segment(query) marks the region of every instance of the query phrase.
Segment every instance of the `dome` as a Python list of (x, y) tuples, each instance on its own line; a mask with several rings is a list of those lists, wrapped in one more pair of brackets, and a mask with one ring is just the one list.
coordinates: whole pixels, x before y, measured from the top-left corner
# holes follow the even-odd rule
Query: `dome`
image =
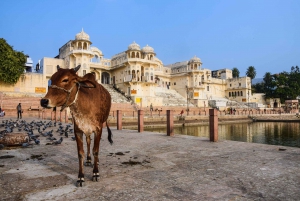
[(140, 50), (140, 46), (134, 41), (133, 43), (128, 46), (128, 50)]
[(154, 53), (154, 49), (151, 47), (147, 45), (146, 46), (142, 48), (142, 51), (146, 53)]
[(84, 32), (82, 28), (82, 31), (80, 33), (76, 34), (75, 40), (88, 40), (89, 42), (89, 35)]
[(191, 58), (189, 62), (200, 62), (201, 64), (201, 61), (199, 57), (195, 56), (192, 58)]

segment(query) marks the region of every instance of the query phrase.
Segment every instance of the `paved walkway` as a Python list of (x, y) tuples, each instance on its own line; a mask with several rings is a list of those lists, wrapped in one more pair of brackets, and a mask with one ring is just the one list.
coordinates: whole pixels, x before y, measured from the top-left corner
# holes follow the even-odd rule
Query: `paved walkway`
[[(113, 201), (150, 200), (234, 200), (300, 200), (300, 149), (296, 148), (228, 141), (213, 143), (204, 138), (180, 135), (169, 137), (160, 133), (145, 132), (141, 133), (131, 130), (118, 130), (112, 128), (114, 144), (110, 145), (107, 139), (107, 132), (105, 128), (101, 140), (100, 163), (100, 182), (91, 182), (92, 172), (92, 167), (85, 167), (85, 175), (86, 181), (84, 187), (76, 187), (78, 164), (76, 142), (66, 137), (61, 145), (45, 145), (48, 141), (45, 137), (41, 137), (41, 145), (35, 145), (31, 148), (13, 148), (0, 150), (0, 192), (1, 200), (109, 200)], [(54, 132), (54, 136), (60, 136)]]

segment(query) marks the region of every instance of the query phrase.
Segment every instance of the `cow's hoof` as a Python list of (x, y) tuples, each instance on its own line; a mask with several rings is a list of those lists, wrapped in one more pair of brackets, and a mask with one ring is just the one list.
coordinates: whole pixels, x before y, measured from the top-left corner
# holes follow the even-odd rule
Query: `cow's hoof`
[(77, 187), (83, 187), (84, 185), (84, 181), (85, 183), (84, 178), (78, 178), (77, 183)]
[(99, 173), (93, 173), (93, 176), (92, 181), (94, 181), (98, 182), (99, 180)]
[(93, 165), (91, 161), (89, 160), (87, 160), (84, 165), (87, 166), (92, 166)]

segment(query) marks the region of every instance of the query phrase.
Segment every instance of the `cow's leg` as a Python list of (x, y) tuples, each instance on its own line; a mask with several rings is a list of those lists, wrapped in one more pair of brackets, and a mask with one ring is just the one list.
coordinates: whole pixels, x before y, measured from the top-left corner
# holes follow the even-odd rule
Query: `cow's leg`
[(90, 150), (91, 140), (91, 136), (89, 135), (86, 136), (87, 148), (87, 158), (85, 164), (85, 166), (91, 166), (92, 164), (91, 155)]
[(99, 168), (98, 170), (99, 159), (98, 154), (99, 156), (99, 151), (100, 141), (102, 133), (102, 127), (100, 127), (95, 133), (94, 137), (94, 141), (93, 152), (94, 160), (93, 177), (93, 181), (98, 181), (99, 175)]
[(77, 186), (78, 186), (82, 187), (84, 183), (84, 179), (83, 166), (84, 157), (83, 140), (83, 132), (75, 132), (76, 141), (77, 143), (77, 147), (79, 162), (79, 171), (78, 175)]

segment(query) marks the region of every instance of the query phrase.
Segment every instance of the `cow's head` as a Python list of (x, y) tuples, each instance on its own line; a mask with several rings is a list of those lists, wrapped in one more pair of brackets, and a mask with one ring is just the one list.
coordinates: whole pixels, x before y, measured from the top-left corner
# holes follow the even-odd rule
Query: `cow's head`
[(48, 83), (48, 91), (46, 95), (40, 102), (41, 106), (47, 108), (60, 107), (64, 108), (69, 106), (74, 103), (77, 99), (78, 94), (80, 87), (83, 87), (92, 88), (96, 86), (90, 81), (84, 78), (77, 75), (76, 72), (80, 69), (80, 65), (72, 69), (63, 69), (58, 66), (57, 67), (57, 72), (53, 74), (51, 78)]

